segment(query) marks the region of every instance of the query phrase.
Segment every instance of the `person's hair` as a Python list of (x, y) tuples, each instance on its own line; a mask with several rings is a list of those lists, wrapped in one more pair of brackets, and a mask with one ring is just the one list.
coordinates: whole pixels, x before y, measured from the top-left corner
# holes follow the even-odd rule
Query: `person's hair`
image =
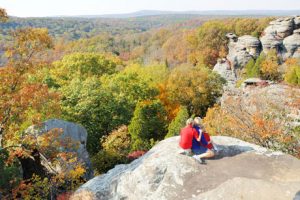
[(186, 121), (186, 125), (193, 125), (194, 121), (192, 118), (190, 118)]
[(206, 131), (204, 125), (202, 123), (202, 119), (199, 117), (195, 117), (194, 120), (194, 124), (195, 124), (200, 127), (203, 131)]
[(202, 125), (202, 119), (199, 117), (195, 117), (194, 119), (194, 123), (198, 125)]

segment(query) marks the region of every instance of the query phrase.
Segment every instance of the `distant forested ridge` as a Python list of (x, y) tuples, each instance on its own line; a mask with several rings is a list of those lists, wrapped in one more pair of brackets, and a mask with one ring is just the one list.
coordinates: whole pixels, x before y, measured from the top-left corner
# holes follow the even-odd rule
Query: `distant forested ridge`
[[(11, 32), (18, 29), (27, 27), (36, 28), (46, 28), (54, 40), (54, 51), (49, 52), (48, 61), (53, 61), (62, 58), (63, 55), (76, 52), (94, 52), (117, 55), (122, 61), (131, 61), (145, 64), (162, 63), (172, 67), (180, 64), (187, 63), (195, 65), (200, 62), (210, 66), (215, 64), (220, 52), (226, 52), (226, 43), (225, 32), (232, 32), (254, 34), (260, 34), (262, 30), (269, 18), (259, 18), (240, 16), (217, 15), (213, 16), (203, 16), (195, 14), (168, 14), (164, 15), (159, 15), (123, 18), (92, 18), (88, 17), (74, 18), (65, 17), (49, 18), (19, 18), (11, 17), (7, 22), (0, 24), (0, 43), (1, 49), (9, 44)], [(5, 58), (2, 54), (0, 60), (1, 65), (5, 62)], [(209, 22), (205, 27), (201, 29), (202, 24), (211, 20), (214, 22)], [(208, 44), (208, 40), (211, 40), (214, 45)], [(255, 33), (255, 27), (260, 27)], [(201, 35), (205, 33), (206, 36)]]
[(144, 32), (153, 28), (157, 28), (180, 23), (183, 23), (190, 20), (196, 19), (198, 23), (193, 22), (190, 26), (200, 25), (201, 22), (206, 19), (206, 20), (210, 17), (200, 17), (196, 15), (164, 15), (160, 16), (150, 16), (131, 18), (118, 19), (114, 18), (95, 18), (73, 17), (31, 18), (22, 18), (12, 17), (5, 23), (0, 24), (0, 31), (1, 35), (7, 36), (11, 30), (27, 27), (40, 28), (47, 28), (50, 34), (54, 37), (62, 37), (67, 40), (75, 40), (81, 38), (86, 38), (97, 35), (103, 33), (108, 33), (113, 35), (120, 34), (133, 33), (137, 33)]

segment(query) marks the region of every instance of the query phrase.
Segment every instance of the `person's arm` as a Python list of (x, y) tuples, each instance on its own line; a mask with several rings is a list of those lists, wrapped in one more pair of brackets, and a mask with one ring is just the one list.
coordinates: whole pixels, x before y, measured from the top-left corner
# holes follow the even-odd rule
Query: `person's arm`
[(198, 131), (195, 129), (194, 128), (195, 133), (194, 131), (194, 136), (197, 141), (200, 142), (202, 134), (202, 130), (200, 128), (199, 130), (199, 134)]
[(212, 140), (209, 134), (209, 133), (206, 132), (206, 135), (207, 139), (206, 137), (207, 144), (212, 144)]
[(203, 132), (202, 129), (199, 129), (199, 136), (197, 140), (199, 143), (201, 141), (202, 133)]

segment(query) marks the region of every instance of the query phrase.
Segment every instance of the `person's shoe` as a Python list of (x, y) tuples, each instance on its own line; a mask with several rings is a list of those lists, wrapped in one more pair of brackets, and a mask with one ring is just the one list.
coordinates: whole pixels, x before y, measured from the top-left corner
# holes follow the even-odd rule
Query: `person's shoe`
[(219, 150), (216, 145), (214, 146), (213, 147), (214, 151), (216, 152), (220, 151)]
[(201, 162), (199, 163), (203, 164), (207, 164), (204, 158), (199, 158)]
[(199, 156), (195, 155), (192, 157), (197, 160), (200, 164), (206, 164), (205, 160), (203, 158), (199, 158)]

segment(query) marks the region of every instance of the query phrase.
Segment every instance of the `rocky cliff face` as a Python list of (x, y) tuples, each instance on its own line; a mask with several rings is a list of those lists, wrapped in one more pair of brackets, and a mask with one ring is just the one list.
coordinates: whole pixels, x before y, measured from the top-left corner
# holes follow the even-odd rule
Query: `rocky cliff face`
[(228, 59), (231, 65), (232, 69), (238, 69), (246, 65), (248, 61), (252, 58), (256, 59), (259, 55), (261, 51), (261, 43), (259, 39), (252, 36), (247, 35), (240, 37), (238, 37), (234, 34), (226, 34), (229, 39), (229, 44), (228, 46), (229, 50), (229, 54), (227, 55), (227, 59)]
[(142, 157), (127, 165), (118, 165), (106, 174), (96, 177), (80, 187), (72, 198), (74, 200), (81, 199), (122, 200), (141, 200), (145, 199), (152, 200), (181, 200), (185, 199), (189, 200), (204, 199), (241, 199), (250, 200), (255, 199), (274, 200), (299, 199), (300, 185), (300, 161), (293, 157), (277, 152), (271, 152), (264, 148), (229, 137), (218, 136), (213, 138), (219, 150), (218, 156), (214, 159), (208, 160), (206, 165), (201, 165), (191, 157), (178, 154), (179, 146), (178, 148), (179, 137), (175, 137), (162, 141), (158, 144)]
[(237, 70), (243, 68), (248, 62), (251, 58), (256, 59), (262, 51), (267, 54), (271, 49), (276, 49), (279, 57), (282, 62), (291, 57), (296, 58), (300, 58), (300, 16), (292, 17), (280, 18), (271, 22), (269, 26), (265, 29), (260, 39), (248, 35), (239, 37), (231, 33), (226, 35), (229, 39), (229, 46), (228, 44), (229, 51), (228, 55), (226, 59), (230, 64), (230, 68), (223, 62), (218, 62), (214, 69), (214, 71), (218, 72), (221, 76), (228, 80), (230, 86), (232, 79), (232, 73), (237, 77)]

